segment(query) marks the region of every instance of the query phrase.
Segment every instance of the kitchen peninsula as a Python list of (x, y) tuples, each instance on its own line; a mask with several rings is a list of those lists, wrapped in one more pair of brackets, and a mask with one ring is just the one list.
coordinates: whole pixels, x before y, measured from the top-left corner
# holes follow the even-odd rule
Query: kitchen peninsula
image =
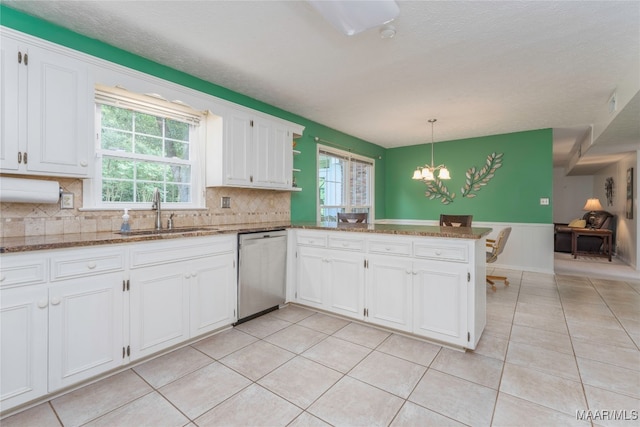
[(468, 228), (380, 224), (297, 223), (292, 225), (290, 247), (294, 249), (291, 275), (296, 279), (290, 280), (289, 299), (298, 303), (373, 324), (417, 335), (459, 348), (475, 349), (486, 323), (486, 288), (485, 237), (491, 232), (491, 228)]

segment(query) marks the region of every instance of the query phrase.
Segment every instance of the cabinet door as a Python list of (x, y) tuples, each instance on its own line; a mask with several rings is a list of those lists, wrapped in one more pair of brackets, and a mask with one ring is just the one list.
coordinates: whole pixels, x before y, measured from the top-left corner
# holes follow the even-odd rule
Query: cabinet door
[(131, 271), (130, 285), (130, 324), (131, 360), (151, 354), (181, 342), (189, 338), (189, 276), (183, 263), (170, 263), (157, 266), (137, 269)]
[(223, 254), (191, 262), (187, 273), (190, 277), (190, 336), (194, 337), (234, 323), (236, 319), (235, 313), (236, 309), (236, 279), (235, 258), (234, 254)]
[(231, 111), (225, 116), (224, 125), (224, 146), (223, 153), (224, 157), (223, 166), (225, 171), (223, 179), (224, 185), (247, 186), (252, 186), (252, 165), (254, 153), (252, 149), (251, 128), (251, 120), (250, 116), (238, 111)]
[(413, 293), (414, 333), (438, 340), (456, 345), (467, 346), (467, 294), (466, 290), (467, 282), (467, 266), (454, 263), (434, 262), (423, 261), (414, 263), (414, 289)]
[(271, 187), (273, 176), (273, 158), (276, 156), (273, 149), (274, 141), (273, 127), (271, 122), (263, 119), (254, 119), (252, 131), (254, 152), (255, 151), (253, 171), (253, 184), (258, 187)]
[(93, 116), (89, 116), (94, 109), (88, 86), (88, 69), (87, 65), (70, 57), (47, 50), (31, 47), (29, 51), (27, 111), (27, 145), (28, 159), (26, 166), (28, 172), (50, 173), (68, 176), (89, 176), (89, 153), (93, 143), (89, 126), (93, 123)]
[(367, 321), (384, 326), (411, 332), (412, 328), (412, 308), (411, 303), (412, 299), (413, 267), (411, 260), (396, 257), (384, 256), (368, 256), (368, 267), (366, 271), (366, 295)]
[(1, 304), (0, 313), (0, 407), (4, 410), (37, 398), (47, 393), (47, 311), (48, 302), (46, 285), (13, 288), (0, 291)]
[[(19, 119), (24, 120), (24, 114), (20, 115), (19, 110), (21, 106), (19, 102), (19, 92), (26, 93), (26, 86), (22, 89), (20, 85), (26, 85), (26, 68), (17, 42), (10, 38), (2, 37), (0, 41), (0, 169), (7, 172), (16, 172), (19, 167), (18, 161), (19, 143)], [(18, 78), (22, 72), (23, 79)], [(18, 63), (19, 51), (21, 56)], [(26, 106), (25, 102), (21, 103)]]
[(264, 120), (259, 120), (254, 123), (254, 132), (257, 156), (256, 173), (256, 184), (263, 187), (287, 189), (291, 187), (292, 173), (292, 133), (285, 127), (276, 123), (272, 123)]
[(325, 308), (325, 281), (328, 259), (326, 250), (304, 247), (298, 247), (297, 270), (297, 300), (299, 303), (319, 308)]
[(123, 349), (124, 345), (123, 328), (124, 307), (123, 275), (121, 272), (80, 278), (63, 281), (49, 287), (49, 392), (56, 390), (117, 367), (123, 364)]
[(328, 300), (329, 304), (328, 309), (336, 313), (357, 318), (362, 319), (364, 315), (363, 311), (364, 307), (364, 256), (360, 253), (354, 253), (343, 251), (331, 251), (331, 255), (328, 262), (329, 271), (327, 279), (328, 289)]

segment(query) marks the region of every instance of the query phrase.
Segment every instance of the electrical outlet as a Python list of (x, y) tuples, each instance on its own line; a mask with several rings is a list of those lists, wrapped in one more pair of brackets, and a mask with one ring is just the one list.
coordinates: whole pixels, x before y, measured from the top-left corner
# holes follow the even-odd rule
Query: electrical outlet
[(224, 197), (221, 197), (221, 208), (230, 208), (230, 197), (226, 196), (222, 196)]
[(540, 205), (549, 205), (549, 198), (540, 198)]
[(60, 199), (61, 209), (73, 209), (74, 207), (74, 195), (75, 194), (71, 193), (63, 192)]

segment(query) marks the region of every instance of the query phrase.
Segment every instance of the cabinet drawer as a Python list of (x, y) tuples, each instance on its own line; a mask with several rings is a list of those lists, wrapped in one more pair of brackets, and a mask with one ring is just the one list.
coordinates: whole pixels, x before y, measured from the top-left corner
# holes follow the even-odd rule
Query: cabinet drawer
[(106, 252), (102, 250), (92, 253), (94, 251), (82, 251), (82, 253), (75, 251), (51, 257), (51, 279), (52, 281), (78, 277), (95, 275), (110, 272), (123, 271), (125, 266), (124, 250), (120, 249), (119, 250)]
[(204, 237), (180, 239), (171, 239), (166, 241), (137, 244), (131, 247), (131, 268), (170, 263), (204, 257), (222, 253), (236, 252), (236, 234), (232, 235), (217, 237)]
[(414, 245), (414, 256), (420, 258), (424, 258), (447, 261), (462, 262), (467, 262), (468, 258), (468, 250), (466, 246), (444, 246), (436, 244), (416, 243)]
[(326, 235), (322, 234), (308, 233), (297, 233), (297, 245), (320, 247), (326, 247)]
[(328, 246), (333, 249), (337, 249), (357, 251), (362, 251), (364, 248), (364, 237), (348, 237), (337, 235), (330, 235), (328, 241)]
[(14, 256), (2, 256), (0, 259), (0, 287), (7, 287), (28, 285), (45, 283), (47, 279), (46, 258), (42, 256), (37, 259), (35, 257), (20, 255)]
[(369, 252), (372, 253), (385, 254), (405, 256), (410, 256), (411, 254), (412, 245), (411, 242), (394, 242), (382, 240), (371, 240), (369, 246)]

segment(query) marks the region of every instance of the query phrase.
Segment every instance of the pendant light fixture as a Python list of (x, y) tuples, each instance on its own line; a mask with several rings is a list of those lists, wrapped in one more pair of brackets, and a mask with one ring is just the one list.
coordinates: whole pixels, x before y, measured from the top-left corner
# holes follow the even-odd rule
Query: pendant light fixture
[(433, 149), (434, 143), (434, 124), (438, 119), (429, 119), (428, 121), (431, 125), (431, 161), (431, 165), (427, 164), (417, 167), (413, 174), (412, 179), (425, 181), (433, 181), (436, 177), (436, 170), (437, 172), (437, 178), (441, 180), (446, 180), (451, 178), (448, 170), (444, 164), (434, 166), (434, 153)]

